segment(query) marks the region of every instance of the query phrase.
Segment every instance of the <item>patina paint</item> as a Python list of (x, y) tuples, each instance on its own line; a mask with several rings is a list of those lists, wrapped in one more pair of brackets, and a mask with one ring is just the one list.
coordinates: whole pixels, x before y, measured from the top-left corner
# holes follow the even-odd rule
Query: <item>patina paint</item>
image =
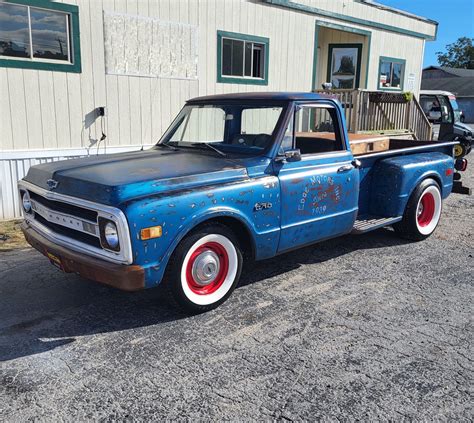
[[(285, 107), (273, 136), (273, 142), (260, 156), (248, 158), (225, 158), (208, 151), (177, 151), (156, 147), (143, 151), (111, 155), (93, 156), (81, 159), (50, 163), (32, 167), (25, 180), (48, 190), (48, 180), (56, 181), (55, 192), (114, 207), (121, 210), (126, 217), (130, 234), (134, 269), (138, 269), (146, 287), (156, 286), (162, 281), (168, 261), (179, 242), (199, 224), (214, 219), (225, 219), (241, 237), (249, 241), (247, 254), (259, 260), (308, 244), (350, 232), (356, 219), (366, 215), (384, 217), (401, 216), (411, 193), (422, 180), (429, 177), (439, 182), (444, 199), (451, 193), (453, 181), (452, 144), (436, 145), (429, 142), (424, 151), (396, 150), (358, 156), (360, 163), (355, 161), (349, 145), (343, 110), (338, 102), (325, 96), (309, 93), (241, 93), (192, 99), (187, 104), (237, 103), (266, 105), (274, 103)], [(276, 160), (278, 148), (296, 105), (306, 102), (331, 105), (336, 108), (345, 150), (334, 153), (305, 156), (299, 161)], [(161, 225), (161, 236), (153, 239), (141, 240), (141, 229)]]

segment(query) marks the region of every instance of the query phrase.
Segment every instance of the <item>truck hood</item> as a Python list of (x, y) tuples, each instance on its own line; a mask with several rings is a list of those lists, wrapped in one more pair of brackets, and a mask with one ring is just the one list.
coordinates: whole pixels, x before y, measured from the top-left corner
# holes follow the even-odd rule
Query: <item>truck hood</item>
[(232, 160), (221, 157), (215, 157), (206, 153), (180, 151), (176, 152), (152, 148), (148, 150), (125, 153), (95, 156), (42, 164), (30, 168), (27, 175), (24, 179), (33, 184), (49, 190), (47, 181), (51, 179), (57, 182), (57, 186), (52, 190), (55, 192), (96, 202), (115, 206), (129, 200), (147, 195), (154, 195), (170, 191), (176, 191), (201, 186), (210, 185), (244, 179), (248, 177), (245, 167)]

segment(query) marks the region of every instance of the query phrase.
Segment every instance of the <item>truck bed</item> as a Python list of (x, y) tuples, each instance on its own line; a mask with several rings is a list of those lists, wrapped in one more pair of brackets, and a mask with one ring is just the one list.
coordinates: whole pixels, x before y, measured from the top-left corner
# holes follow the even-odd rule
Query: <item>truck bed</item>
[[(378, 134), (360, 134), (348, 133), (349, 141), (353, 155), (359, 159), (370, 157), (392, 156), (392, 155), (426, 151), (438, 151), (448, 153), (446, 147), (453, 146), (458, 142), (420, 141), (407, 138), (401, 138), (401, 136), (409, 137), (409, 134), (399, 136)], [(330, 132), (318, 132), (317, 136), (321, 141), (322, 147), (320, 152), (333, 151), (334, 147), (334, 133)], [(304, 153), (304, 144), (305, 139), (314, 139), (316, 133), (312, 132), (299, 132), (297, 135), (297, 146), (300, 143), (301, 152)]]
[(383, 156), (390, 156), (396, 154), (408, 153), (434, 149), (442, 146), (444, 151), (446, 146), (453, 146), (457, 143), (452, 141), (447, 142), (429, 141), (420, 141), (408, 139), (384, 137), (385, 136), (373, 136), (361, 134), (349, 134), (349, 142), (354, 156), (360, 159), (361, 158), (377, 155), (378, 157)]
[[(458, 143), (454, 141), (445, 142), (431, 141), (422, 141), (407, 139), (388, 138), (383, 140), (383, 148), (379, 145), (374, 147), (370, 147), (362, 153), (357, 153), (357, 148), (353, 148), (353, 154), (360, 160), (367, 158), (378, 158), (391, 156), (408, 154), (427, 151), (438, 151), (446, 153), (451, 152), (453, 146)], [(382, 141), (365, 140), (367, 141), (361, 141), (368, 144), (374, 144), (382, 142)], [(351, 142), (351, 149), (353, 145)]]

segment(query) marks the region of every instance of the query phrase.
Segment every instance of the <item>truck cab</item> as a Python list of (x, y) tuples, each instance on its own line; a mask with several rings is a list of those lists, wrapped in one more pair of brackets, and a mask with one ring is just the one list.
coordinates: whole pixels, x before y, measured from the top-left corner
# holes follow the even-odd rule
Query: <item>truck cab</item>
[(391, 139), (370, 142), (361, 150), (360, 140), (354, 149), (348, 136), (342, 106), (332, 97), (310, 93), (241, 93), (201, 97), (189, 100), (156, 145), (148, 150), (83, 158), (34, 166), (19, 184), (25, 220), (22, 226), (26, 239), (60, 269), (129, 291), (155, 287), (163, 282), (178, 304), (190, 312), (202, 312), (216, 307), (228, 298), (238, 283), (244, 261), (261, 260), (311, 244), (346, 234), (360, 234), (391, 225), (400, 236), (418, 241), (429, 237), (435, 230), (441, 216), (442, 202), (452, 191), (454, 167), (453, 149), (458, 143)]
[(472, 129), (467, 125), (462, 122), (462, 113), (459, 107), (454, 94), (446, 91), (434, 90), (422, 90), (420, 93), (420, 104), (427, 117), (432, 123), (440, 125), (437, 139), (449, 141), (458, 139), (459, 143), (455, 149), (455, 157), (460, 158), (466, 156), (472, 149), (473, 136)]

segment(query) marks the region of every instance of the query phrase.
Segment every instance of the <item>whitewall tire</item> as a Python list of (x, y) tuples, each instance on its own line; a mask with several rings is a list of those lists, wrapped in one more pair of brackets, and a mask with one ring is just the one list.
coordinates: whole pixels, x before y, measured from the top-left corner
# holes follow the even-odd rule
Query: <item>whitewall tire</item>
[(235, 288), (239, 280), (242, 267), (242, 255), (236, 237), (226, 226), (218, 224), (208, 224), (199, 228), (182, 240), (173, 254), (168, 274), (168, 285), (174, 298), (181, 307), (192, 312), (203, 312), (216, 307), (226, 300)]
[(440, 188), (437, 182), (430, 178), (422, 181), (416, 188), (409, 198), (402, 220), (393, 226), (396, 232), (402, 237), (413, 240), (421, 240), (430, 236), (435, 230), (440, 220), (442, 209), (442, 197)]

